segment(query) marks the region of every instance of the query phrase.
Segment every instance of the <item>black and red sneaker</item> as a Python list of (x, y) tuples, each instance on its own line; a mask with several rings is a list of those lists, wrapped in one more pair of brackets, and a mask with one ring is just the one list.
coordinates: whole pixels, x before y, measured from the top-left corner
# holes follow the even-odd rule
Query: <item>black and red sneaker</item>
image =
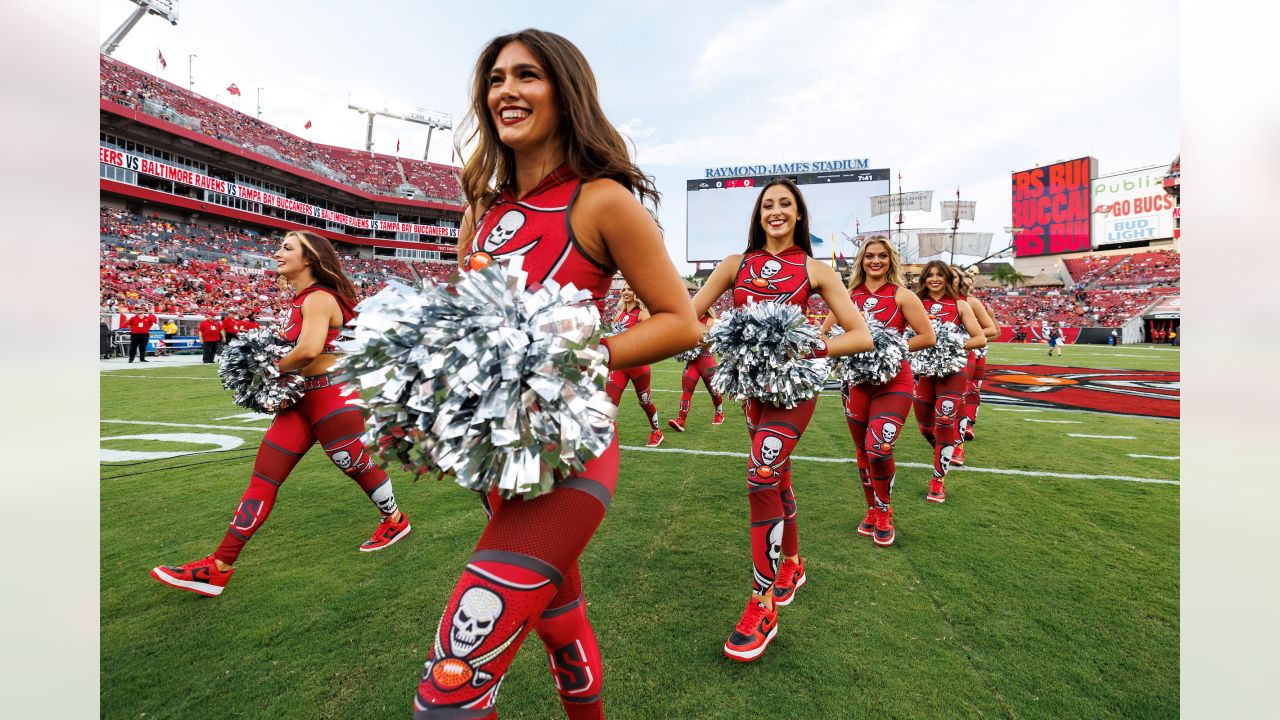
[(868, 537), (872, 537), (874, 532), (875, 522), (875, 510), (874, 506), (869, 506), (864, 517), (859, 523), (856, 530), (857, 534)]
[(669, 427), (678, 432), (685, 432), (684, 418), (678, 418), (676, 419), (670, 419), (668, 422)]
[(927, 501), (939, 503), (945, 502), (945, 489), (943, 481), (935, 478), (930, 481), (930, 487), (927, 496)]
[(658, 447), (662, 442), (664, 438), (663, 433), (657, 429), (653, 429), (646, 444), (646, 447)]
[(399, 521), (393, 522), (390, 515), (383, 517), (381, 522), (369, 540), (363, 543), (358, 549), (362, 552), (370, 552), (383, 549), (397, 542), (412, 531), (406, 514), (401, 510)]
[(714, 415), (712, 423), (713, 427), (714, 426), (722, 425), (725, 420), (725, 416), (723, 410), (717, 410)]
[(884, 547), (890, 546), (894, 543), (895, 535), (893, 520), (893, 512), (891, 506), (886, 505), (885, 509), (876, 511), (875, 525), (874, 529), (873, 540), (876, 545)]
[(777, 634), (777, 610), (766, 606), (764, 602), (753, 596), (749, 601), (744, 612), (724, 646), (724, 654), (731, 659), (743, 662), (752, 661), (761, 655)]
[(221, 594), (233, 572), (234, 568), (223, 571), (218, 568), (212, 555), (205, 558), (180, 566), (158, 566), (151, 571), (151, 576), (164, 584), (208, 597), (216, 597)]
[(773, 598), (776, 606), (788, 606), (794, 598), (796, 590), (803, 586), (807, 579), (802, 557), (798, 563), (785, 558), (779, 569), (772, 591)]
[(951, 465), (959, 467), (964, 465), (965, 457), (964, 445), (960, 444), (955, 447), (950, 463)]

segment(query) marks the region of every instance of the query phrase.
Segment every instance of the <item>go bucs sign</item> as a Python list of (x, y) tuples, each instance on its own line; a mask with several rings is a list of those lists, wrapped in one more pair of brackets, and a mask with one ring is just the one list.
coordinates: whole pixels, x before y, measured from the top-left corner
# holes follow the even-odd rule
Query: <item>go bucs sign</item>
[(1090, 250), (1090, 193), (1097, 162), (1095, 158), (1087, 157), (1012, 173), (1012, 226), (1024, 229), (1014, 237), (1015, 255), (1019, 257), (1064, 253)]
[(1163, 179), (1168, 173), (1168, 165), (1164, 165), (1095, 179), (1092, 184), (1092, 238), (1095, 247), (1138, 241), (1170, 238), (1174, 237), (1175, 199), (1163, 189)]

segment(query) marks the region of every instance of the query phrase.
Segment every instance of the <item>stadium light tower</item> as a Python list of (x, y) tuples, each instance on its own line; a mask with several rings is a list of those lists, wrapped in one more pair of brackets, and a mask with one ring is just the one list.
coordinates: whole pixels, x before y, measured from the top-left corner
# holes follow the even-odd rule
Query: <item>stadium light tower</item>
[(415, 107), (403, 110), (394, 110), (384, 104), (381, 108), (375, 108), (371, 105), (359, 104), (349, 99), (349, 108), (367, 115), (366, 150), (372, 152), (372, 134), (375, 116), (382, 116), (423, 125), (429, 128), (423, 159), (427, 160), (432, 137), (432, 132), (436, 129), (451, 130), (453, 126), (450, 115), (433, 111), (419, 107)]
[(131, 0), (138, 6), (120, 26), (110, 34), (100, 47), (100, 52), (109, 56), (114, 52), (125, 37), (141, 19), (144, 15), (155, 14), (167, 20), (173, 25), (178, 24), (178, 0)]

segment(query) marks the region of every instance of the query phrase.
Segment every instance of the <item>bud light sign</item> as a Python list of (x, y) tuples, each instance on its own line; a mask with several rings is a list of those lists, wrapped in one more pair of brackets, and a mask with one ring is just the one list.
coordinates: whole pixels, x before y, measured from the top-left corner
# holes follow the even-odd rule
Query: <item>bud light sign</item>
[(1172, 238), (1174, 234), (1175, 199), (1163, 190), (1163, 179), (1169, 170), (1167, 165), (1097, 179), (1092, 182), (1093, 205), (1092, 222), (1093, 246), (1098, 247), (1133, 242)]

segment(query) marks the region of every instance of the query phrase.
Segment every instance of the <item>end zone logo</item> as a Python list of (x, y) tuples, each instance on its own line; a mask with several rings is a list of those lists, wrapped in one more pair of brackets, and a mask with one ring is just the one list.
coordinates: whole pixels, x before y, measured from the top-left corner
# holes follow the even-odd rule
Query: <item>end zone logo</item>
[(1136, 416), (1180, 418), (1180, 372), (1072, 368), (1035, 365), (1007, 366), (989, 366), (983, 381), (983, 401), (1002, 404), (1059, 409), (1075, 409)]

